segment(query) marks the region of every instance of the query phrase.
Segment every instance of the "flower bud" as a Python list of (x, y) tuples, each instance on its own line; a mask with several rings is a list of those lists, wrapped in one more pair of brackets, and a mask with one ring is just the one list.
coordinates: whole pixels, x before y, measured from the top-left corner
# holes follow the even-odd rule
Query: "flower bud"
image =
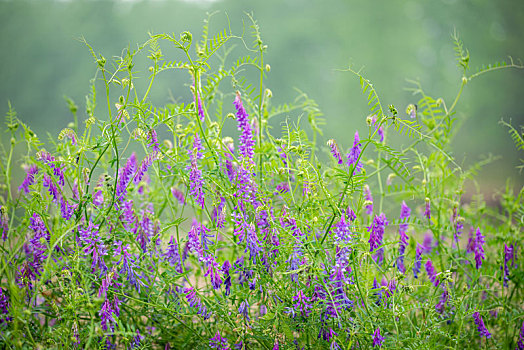
[(271, 68), (269, 64), (266, 64), (265, 67), (266, 72), (270, 72)]

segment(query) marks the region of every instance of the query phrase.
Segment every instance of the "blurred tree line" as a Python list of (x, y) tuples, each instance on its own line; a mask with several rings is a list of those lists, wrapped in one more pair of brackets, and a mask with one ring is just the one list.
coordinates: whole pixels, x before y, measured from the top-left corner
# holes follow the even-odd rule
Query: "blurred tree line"
[[(89, 80), (94, 76), (96, 66), (85, 45), (76, 39), (83, 37), (98, 51), (108, 57), (118, 55), (128, 46), (132, 48), (148, 39), (148, 33), (191, 31), (195, 42), (199, 37), (206, 12), (219, 11), (211, 20), (211, 31), (223, 28), (229, 19), (233, 33), (240, 34), (243, 26), (249, 26), (245, 12), (252, 12), (259, 24), (268, 49), (265, 60), (272, 68), (266, 83), (273, 93), (273, 102), (286, 102), (296, 98), (296, 87), (317, 101), (327, 120), (324, 132), (326, 139), (333, 138), (345, 148), (350, 147), (355, 128), (364, 134), (367, 102), (354, 75), (341, 71), (350, 65), (357, 69), (364, 66), (364, 75), (374, 83), (384, 105), (394, 104), (402, 114), (407, 105), (418, 101), (405, 89), (411, 86), (405, 79), (419, 80), (428, 94), (450, 100), (457, 94), (461, 76), (455, 61), (451, 34), (456, 29), (471, 55), (470, 68), (475, 69), (482, 64), (504, 60), (509, 56), (524, 59), (524, 1), (463, 0), (377, 1), (270, 0), (260, 1), (97, 1), (63, 0), (59, 1), (0, 1), (0, 115), (5, 116), (9, 99), (23, 121), (29, 123), (42, 140), (47, 140), (46, 132), (55, 135), (72, 119), (63, 96), (71, 97), (79, 106), (79, 117), (83, 121), (84, 97), (88, 92)], [(502, 157), (483, 171), (484, 187), (502, 186), (507, 175), (515, 178), (515, 184), (521, 186), (524, 182), (515, 167), (519, 156), (505, 128), (497, 123), (502, 118), (517, 126), (524, 123), (524, 71), (506, 70), (495, 74), (488, 74), (472, 82), (466, 89), (456, 117), (466, 120), (455, 141), (455, 156), (466, 165), (479, 160), (482, 154), (493, 153)], [(164, 103), (171, 98), (190, 100), (189, 90), (177, 80), (187, 83), (189, 77), (172, 74), (157, 82), (154, 103)], [(143, 66), (135, 68), (147, 76), (147, 66), (145, 61)]]

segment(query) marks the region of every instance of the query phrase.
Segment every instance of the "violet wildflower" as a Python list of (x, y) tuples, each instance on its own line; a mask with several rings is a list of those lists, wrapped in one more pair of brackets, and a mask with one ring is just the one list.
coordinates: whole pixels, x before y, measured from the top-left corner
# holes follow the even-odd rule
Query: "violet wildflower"
[(327, 313), (333, 317), (337, 317), (341, 310), (352, 306), (352, 302), (347, 296), (345, 290), (345, 286), (347, 282), (347, 279), (344, 273), (346, 269), (341, 266), (335, 266), (330, 276), (330, 297), (328, 297), (326, 301), (327, 307)]
[(406, 233), (408, 226), (407, 222), (409, 218), (411, 213), (411, 209), (410, 209), (403, 200), (401, 208), (399, 230), (400, 237), (399, 244), (399, 255), (397, 259), (397, 268), (401, 273), (405, 273), (404, 259), (404, 255), (407, 244), (409, 238)]
[(336, 336), (338, 336), (338, 332), (337, 334), (331, 327), (325, 327), (325, 323), (323, 319), (322, 322), (318, 337), (318, 339), (322, 338), (323, 340), (328, 341), (329, 341)]
[(484, 250), (483, 246), (485, 242), (484, 240), (484, 236), (480, 233), (480, 228), (477, 228), (475, 240), (475, 244), (474, 251), (475, 255), (476, 267), (478, 269), (480, 268), (482, 264), (482, 260), (486, 259), (485, 258)]
[(354, 141), (353, 146), (350, 150), (347, 156), (347, 162), (348, 166), (355, 164), (354, 173), (357, 174), (362, 170), (362, 163), (359, 159), (361, 152), (361, 146), (358, 132), (357, 130), (354, 137)]
[(407, 108), (406, 109), (406, 114), (410, 116), (411, 120), (412, 119), (416, 118), (417, 109), (417, 105), (415, 104), (409, 104)]
[(419, 273), (421, 269), (422, 255), (423, 251), (423, 247), (419, 244), (417, 243), (415, 260), (413, 268), (414, 277), (417, 278), (418, 278), (418, 273)]
[(159, 152), (155, 150), (154, 150), (146, 156), (142, 161), (140, 166), (138, 169), (136, 174), (134, 178), (134, 183), (135, 185), (139, 183), (142, 179), (149, 168), (152, 164), (154, 160), (158, 159)]
[(239, 236), (239, 244), (245, 240), (246, 244), (245, 252), (249, 250), (250, 254), (250, 259), (255, 263), (256, 258), (262, 250), (260, 246), (260, 242), (255, 228), (253, 224), (247, 224), (242, 216), (233, 214), (232, 216), (235, 223), (235, 227), (234, 234)]
[(426, 198), (425, 201), (425, 210), (423, 215), (429, 220), (431, 219), (430, 198)]
[(65, 185), (65, 179), (64, 175), (63, 170), (58, 164), (55, 164), (56, 160), (55, 157), (50, 154), (44, 150), (37, 152), (37, 159), (41, 161), (52, 169), (55, 176), (58, 177), (58, 183), (61, 187)]
[(335, 141), (336, 140), (331, 139), (329, 140), (328, 140), (327, 144), (330, 148), (332, 154), (338, 164), (343, 164), (342, 156), (339, 150), (338, 146)]
[(203, 158), (202, 152), (202, 148), (200, 140), (197, 133), (195, 135), (193, 145), (193, 150), (189, 151), (191, 165), (187, 168), (190, 172), (189, 176), (190, 188), (190, 193), (194, 198), (200, 208), (204, 208), (204, 198), (203, 185), (204, 181), (202, 177), (202, 171), (198, 167), (197, 160)]
[(514, 244), (509, 244), (509, 246), (505, 243), (504, 250), (504, 264), (503, 268), (504, 278), (504, 286), (508, 288), (509, 275), (509, 271), (508, 262), (512, 262), (511, 266), (514, 267), (515, 263), (516, 255), (515, 248)]
[(92, 259), (92, 264), (91, 266), (94, 273), (96, 266), (104, 273), (107, 269), (104, 261), (103, 256), (107, 255), (107, 251), (105, 246), (99, 236), (99, 227), (91, 222), (90, 221), (88, 227), (79, 227), (78, 229), (80, 236), (80, 238), (83, 243), (83, 250), (85, 255), (91, 255)]
[(311, 302), (311, 298), (304, 295), (302, 290), (300, 290), (297, 295), (293, 296), (293, 303), (294, 301), (293, 307), (296, 313), (300, 313), (302, 316), (307, 318), (311, 312), (312, 307), (313, 306), (307, 302)]
[(43, 263), (47, 257), (46, 253), (47, 249), (47, 244), (50, 239), (50, 234), (41, 217), (35, 212), (30, 219), (30, 223), (29, 227), (32, 232), (33, 230), (33, 237), (29, 240), (28, 249), (29, 250), (25, 252), (32, 255), (32, 260), (29, 264), (36, 275), (40, 275), (40, 271)]
[(148, 133), (147, 138), (148, 143), (148, 147), (152, 147), (153, 149), (153, 151), (159, 151), (159, 147), (157, 135), (155, 129), (151, 128)]
[(286, 181), (284, 181), (277, 185), (275, 194), (279, 194), (285, 193), (290, 191), (289, 183)]
[(205, 305), (196, 294), (195, 290), (191, 287), (187, 287), (189, 288), (185, 288), (183, 293), (186, 294), (186, 299), (190, 307), (198, 308), (198, 309), (197, 313), (203, 317), (205, 321), (206, 320), (210, 317), (211, 317), (212, 313), (208, 311), (206, 306)]
[(381, 328), (377, 327), (373, 335), (373, 347), (380, 347), (383, 345), (384, 337), (383, 338), (380, 334), (380, 329)]
[(61, 215), (63, 219), (67, 220), (71, 219), (72, 216), (76, 207), (76, 205), (72, 205), (67, 202), (67, 200), (63, 197), (61, 197), (60, 200), (60, 205)]
[(329, 349), (332, 350), (341, 350), (341, 348), (336, 341), (337, 340), (333, 340), (331, 344)]
[(181, 205), (184, 205), (185, 203), (185, 197), (183, 192), (175, 187), (172, 187), (171, 190), (172, 195), (176, 198)]
[(147, 244), (149, 243), (155, 232), (155, 226), (150, 216), (152, 216), (152, 210), (146, 209), (141, 212), (142, 218), (137, 228), (137, 241), (144, 252), (146, 252), (147, 248)]
[(139, 330), (137, 328), (137, 333), (133, 338), (133, 340), (130, 345), (130, 349), (133, 349), (138, 347), (141, 345), (141, 341), (145, 338), (144, 336), (140, 334)]
[(73, 129), (68, 128), (64, 128), (60, 133), (58, 137), (59, 140), (64, 140), (62, 139), (66, 138), (71, 140), (72, 145), (77, 145), (77, 138), (76, 134)]
[(99, 207), (103, 205), (104, 201), (104, 197), (101, 189), (97, 190), (96, 191), (93, 195), (93, 204), (96, 206), (94, 207)]
[(118, 317), (120, 313), (119, 304), (121, 303), (115, 294), (113, 297), (113, 302), (110, 302), (109, 298), (106, 299), (102, 305), (101, 309), (99, 313), (101, 320), (101, 325), (103, 330), (106, 331), (108, 330), (108, 323), (111, 331), (114, 331), (114, 326), (117, 322), (115, 317)]
[(174, 266), (176, 272), (181, 273), (183, 272), (182, 267), (182, 263), (179, 251), (179, 247), (176, 238), (174, 238), (172, 234), (169, 242), (168, 247), (164, 255), (164, 257), (165, 261), (169, 262), (171, 266)]
[(204, 276), (206, 276), (210, 275), (211, 279), (211, 283), (214, 289), (219, 289), (222, 283), (222, 280), (219, 274), (220, 269), (220, 265), (216, 262), (215, 257), (212, 255), (207, 255), (205, 263), (207, 267), (207, 270)]
[(221, 270), (224, 276), (225, 295), (228, 296), (230, 293), (230, 289), (232, 284), (231, 281), (231, 277), (229, 273), (231, 267), (231, 263), (227, 260), (223, 263)]
[(422, 246), (423, 250), (423, 253), (428, 254), (432, 251), (434, 246), (433, 243), (433, 238), (432, 234), (428, 232), (428, 233), (425, 234), (424, 239)]
[(472, 314), (473, 318), (481, 337), (483, 336), (489, 339), (491, 336), (491, 335), (485, 326), (485, 325), (482, 318), (479, 313), (480, 312), (476, 312)]
[(383, 259), (383, 255), (384, 249), (379, 247), (383, 244), (383, 235), (386, 227), (389, 223), (384, 213), (379, 214), (381, 215), (376, 215), (373, 221), (372, 225), (367, 228), (370, 233), (370, 238), (368, 242), (370, 243), (370, 252), (372, 252), (378, 249), (378, 250), (374, 258), (377, 263), (382, 264)]
[(135, 264), (135, 260), (131, 258), (131, 255), (128, 251), (129, 245), (123, 246), (121, 240), (115, 243), (117, 247), (114, 252), (115, 256), (121, 255), (120, 260), (116, 264), (118, 267), (122, 263), (122, 267), (119, 273), (121, 274), (125, 274), (130, 285), (134, 286), (137, 291), (140, 292), (140, 286), (144, 285), (142, 281), (138, 278), (137, 280), (136, 269), (139, 267)]
[(345, 220), (345, 215), (344, 212), (341, 216), (340, 220), (336, 225), (335, 223), (334, 235), (334, 239), (336, 243), (348, 243), (351, 241), (352, 237), (352, 232), (350, 231), (350, 227), (349, 222)]
[(240, 92), (237, 91), (236, 97), (234, 101), (234, 105), (237, 111), (236, 116), (238, 123), (238, 130), (241, 131), (241, 134), (239, 142), (239, 151), (243, 158), (247, 159), (252, 160), (254, 155), (254, 146), (255, 142), (253, 136), (252, 128), (249, 122), (249, 118), (247, 113), (242, 103), (241, 99)]
[(439, 302), (435, 305), (435, 308), (438, 313), (442, 314), (444, 310), (445, 304), (448, 302), (449, 298), (449, 294), (447, 290), (445, 288), (442, 292)]
[[(382, 126), (380, 126), (377, 131), (380, 137), (380, 142), (383, 142), (384, 140), (384, 127)], [(376, 130), (378, 126), (377, 123), (378, 121), (375, 115), (372, 119), (372, 123), (375, 127), (375, 131)]]
[(285, 152), (284, 147), (285, 149), (285, 144), (283, 144), (282, 147), (278, 146), (277, 147), (277, 151), (279, 154), (279, 156), (285, 167), (287, 167), (288, 163), (287, 162), (287, 154)]
[[(296, 242), (291, 255), (288, 260), (289, 266), (288, 271), (295, 271), (298, 270), (303, 256), (303, 253), (299, 242)], [(296, 272), (292, 272), (290, 275), (291, 280), (296, 283), (298, 283), (298, 273)]]
[(441, 280), (437, 279), (437, 274), (435, 270), (431, 260), (429, 258), (425, 265), (426, 271), (428, 276), (430, 280), (434, 285), (436, 287), (439, 285), (440, 281)]
[(476, 239), (475, 231), (473, 227), (470, 227), (468, 241), (467, 245), (466, 250), (467, 253), (471, 253), (475, 251), (475, 247)]
[(346, 214), (352, 223), (355, 219), (356, 221), (356, 215), (354, 211), (348, 206), (348, 208), (346, 210)]
[(138, 219), (135, 214), (133, 207), (133, 202), (134, 201), (130, 200), (123, 203), (123, 212), (121, 217), (121, 221), (125, 229), (129, 232), (136, 234), (138, 230)]
[[(113, 266), (112, 270), (107, 272), (106, 276), (102, 279), (100, 287), (98, 291), (98, 296), (99, 298), (103, 297), (106, 298), (107, 296), (107, 292), (111, 286), (116, 283), (115, 282), (119, 276), (115, 266), (114, 268)], [(120, 282), (115, 284), (121, 286)]]
[(53, 202), (58, 204), (58, 201), (60, 197), (61, 197), (60, 192), (54, 183), (51, 177), (46, 174), (44, 174), (43, 181), (43, 186), (48, 188), (49, 193), (50, 193), (53, 198)]
[(7, 211), (7, 207), (0, 205), (0, 226), (1, 236), (3, 241), (6, 241), (8, 232), (9, 230), (9, 219)]
[(4, 288), (0, 288), (0, 327), (3, 326), (12, 321), (12, 317), (10, 316), (9, 311), (10, 307), (9, 298), (5, 293), (3, 289)]
[(458, 215), (458, 211), (457, 207), (453, 207), (453, 213), (451, 221), (454, 229), (453, 235), (454, 233), (454, 239), (457, 244), (462, 233), (464, 228), (463, 223), (464, 219)]
[(116, 196), (119, 202), (123, 201), (127, 194), (127, 188), (137, 168), (136, 161), (136, 156), (134, 151), (130, 156), (123, 169), (121, 169), (118, 178), (116, 189)]
[(205, 116), (202, 103), (200, 96), (200, 95), (197, 90), (196, 93), (195, 104), (198, 105), (198, 115), (201, 122), (204, 122), (205, 118)]
[(222, 338), (218, 330), (214, 337), (210, 339), (209, 343), (209, 347), (213, 349), (224, 350), (228, 350), (229, 348), (227, 338)]
[(365, 202), (364, 205), (366, 209), (366, 213), (367, 215), (371, 215), (373, 211), (373, 200), (369, 186), (366, 184), (364, 187)]
[(245, 320), (250, 321), (249, 314), (249, 308), (250, 306), (246, 299), (243, 301), (242, 301), (239, 307), (238, 312), (240, 314), (244, 317)]
[(388, 282), (384, 276), (381, 282), (381, 286), (384, 287), (384, 293), (387, 301), (388, 298), (393, 295), (396, 290), (396, 280), (394, 279), (392, 279)]
[(29, 186), (33, 185), (35, 182), (35, 177), (38, 172), (39, 171), (37, 166), (35, 165), (31, 165), (33, 166), (30, 166), (26, 173), (26, 176), (24, 180), (18, 189), (19, 191), (23, 190), (25, 193), (29, 193)]
[(523, 321), (520, 332), (519, 339), (517, 343), (517, 345), (516, 350), (524, 350), (524, 321)]
[(261, 304), (259, 310), (259, 316), (262, 317), (267, 314), (267, 306), (265, 304)]
[(215, 207), (214, 207), (212, 215), (212, 219), (216, 226), (217, 227), (223, 228), (225, 223), (225, 207), (226, 201), (224, 197), (220, 197), (220, 203)]
[(376, 304), (379, 305), (381, 304), (383, 291), (382, 290), (381, 286), (377, 283), (376, 277), (375, 276), (373, 283), (372, 288), (370, 289), (378, 291), (373, 294), (377, 297), (377, 299)]
[(194, 223), (192, 227), (188, 233), (188, 250), (191, 252), (196, 253), (200, 261), (203, 261), (204, 257), (203, 247), (202, 247), (198, 233), (198, 229)]

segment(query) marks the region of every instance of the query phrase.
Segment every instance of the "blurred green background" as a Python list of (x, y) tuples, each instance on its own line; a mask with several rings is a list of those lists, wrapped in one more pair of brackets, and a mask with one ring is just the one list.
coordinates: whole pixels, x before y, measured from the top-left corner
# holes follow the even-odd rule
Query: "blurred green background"
[[(419, 80), (427, 92), (434, 97), (442, 97), (451, 103), (459, 87), (461, 75), (455, 61), (451, 35), (455, 28), (471, 55), (470, 65), (473, 71), (482, 64), (505, 60), (508, 56), (524, 59), (524, 1), (459, 0), (403, 1), (398, 0), (376, 1), (321, 1), (289, 0), (239, 1), (227, 0), (205, 1), (0, 1), (0, 116), (5, 117), (8, 99), (23, 120), (45, 141), (47, 132), (55, 136), (72, 119), (63, 96), (68, 95), (79, 104), (81, 121), (85, 116), (84, 96), (88, 93), (89, 80), (95, 75), (96, 67), (86, 47), (76, 39), (82, 36), (98, 51), (108, 58), (121, 53), (124, 48), (144, 42), (148, 37), (147, 33), (191, 31), (194, 40), (198, 39), (206, 12), (220, 11), (211, 21), (211, 31), (222, 28), (227, 15), (234, 33), (241, 34), (245, 12), (252, 12), (259, 24), (268, 49), (265, 60), (272, 68), (266, 83), (273, 93), (273, 102), (285, 102), (294, 99), (297, 87), (317, 101), (327, 120), (324, 130), (325, 139), (334, 138), (345, 148), (350, 147), (355, 129), (364, 132), (367, 113), (367, 98), (361, 94), (358, 80), (352, 74), (339, 71), (350, 64), (357, 69), (364, 66), (364, 74), (375, 84), (384, 105), (393, 104), (403, 113), (407, 104), (418, 102), (405, 88), (410, 87), (406, 79)], [(520, 158), (505, 128), (497, 122), (502, 118), (516, 126), (524, 124), (524, 70), (510, 69), (484, 75), (467, 85), (456, 116), (466, 121), (454, 142), (454, 153), (460, 163), (467, 165), (490, 153), (502, 157), (482, 171), (480, 178), (483, 191), (489, 198), (495, 189), (503, 187), (507, 176), (512, 177), (515, 187), (524, 185), (523, 177), (515, 168)], [(189, 97), (188, 92), (176, 91), (177, 83), (164, 79), (156, 90), (163, 91), (156, 103), (166, 102), (170, 95)], [(145, 72), (146, 66), (138, 68)]]

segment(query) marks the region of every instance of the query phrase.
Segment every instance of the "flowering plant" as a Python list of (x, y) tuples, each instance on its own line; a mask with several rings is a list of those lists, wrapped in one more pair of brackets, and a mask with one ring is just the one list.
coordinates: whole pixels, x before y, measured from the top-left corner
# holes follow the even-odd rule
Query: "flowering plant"
[[(195, 44), (190, 33), (153, 35), (135, 50), (128, 49), (111, 64), (88, 45), (96, 64), (96, 75), (85, 103), (85, 121), (72, 102), (73, 121), (45, 151), (39, 137), (10, 110), (6, 120), (12, 143), (2, 154), (2, 175), (5, 184), (1, 198), (2, 261), (0, 339), (5, 347), (62, 348), (189, 348), (246, 349), (412, 347), (521, 347), (524, 341), (523, 276), (518, 256), (522, 238), (523, 190), (514, 196), (509, 185), (497, 208), (486, 205), (479, 194), (469, 201), (464, 198), (465, 183), (472, 180), (481, 163), (465, 170), (454, 159), (449, 145), (455, 131), (455, 108), (465, 85), (479, 75), (503, 67), (523, 68), (512, 61), (469, 74), (469, 56), (456, 37), (458, 60), (464, 74), (459, 92), (451, 105), (427, 95), (418, 83), (413, 90), (418, 101), (401, 114), (392, 104), (385, 110), (373, 85), (358, 72), (348, 68), (359, 80), (370, 106), (370, 117), (348, 132), (348, 139), (317, 144), (324, 121), (317, 105), (302, 92), (293, 103), (274, 106), (264, 79), (271, 69), (264, 61), (266, 48), (255, 21), (250, 17), (254, 45), (226, 30), (210, 38), (206, 21), (203, 38)], [(155, 79), (174, 70), (188, 72), (183, 84), (189, 93), (182, 101), (155, 105), (151, 96)], [(24, 146), (24, 179), (13, 177), (14, 153)], [(148, 85), (139, 86), (143, 68), (136, 63), (148, 49), (150, 64)], [(228, 55), (232, 41), (240, 42), (249, 55), (233, 60)], [(389, 143), (388, 133), (398, 133), (408, 144), (396, 149)], [(175, 47), (182, 60), (167, 61), (162, 51)], [(242, 74), (256, 72), (255, 84)], [(271, 130), (278, 124), (283, 128), (277, 137)], [(300, 124), (296, 116), (307, 116), (305, 126)]]

